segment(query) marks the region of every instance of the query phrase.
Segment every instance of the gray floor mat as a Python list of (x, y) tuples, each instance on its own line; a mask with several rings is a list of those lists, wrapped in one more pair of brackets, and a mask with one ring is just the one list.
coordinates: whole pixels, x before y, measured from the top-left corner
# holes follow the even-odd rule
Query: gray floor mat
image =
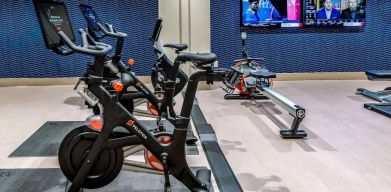
[[(67, 179), (63, 175), (60, 169), (0, 169), (0, 192), (21, 192), (19, 191), (28, 192), (64, 192), (67, 183)], [(142, 192), (159, 192), (163, 191), (164, 181), (164, 177), (161, 175), (156, 175), (141, 173), (122, 171), (118, 177), (110, 184), (102, 188), (94, 190), (82, 190), (85, 192), (94, 192), (98, 191), (113, 192), (123, 192), (127, 191)], [(170, 181), (172, 186), (172, 191), (189, 191), (185, 186), (173, 177), (170, 177)], [(196, 167), (191, 169), (195, 171), (204, 167)]]
[[(28, 157), (57, 156), (57, 152), (59, 148), (61, 142), (64, 137), (68, 133), (73, 129), (79, 126), (84, 124), (84, 121), (49, 121), (43, 125), (31, 136), (22, 144), (14, 151), (8, 157)], [(199, 153), (198, 149), (196, 145), (188, 145), (186, 147), (187, 155), (198, 155)], [(145, 120), (141, 122), (146, 126), (152, 128), (156, 126), (156, 121), (152, 120)], [(167, 121), (164, 121), (165, 124), (168, 131), (173, 131), (173, 125)]]

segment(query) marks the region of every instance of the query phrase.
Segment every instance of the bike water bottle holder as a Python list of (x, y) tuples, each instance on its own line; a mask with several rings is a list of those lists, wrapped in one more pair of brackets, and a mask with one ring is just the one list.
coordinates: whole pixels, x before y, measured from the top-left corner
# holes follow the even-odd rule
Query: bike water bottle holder
[(112, 62), (110, 59), (109, 61), (107, 61), (105, 62), (105, 66), (107, 67), (115, 74), (119, 77), (120, 77), (119, 70)]
[(85, 88), (84, 90), (78, 90), (77, 93), (86, 100), (89, 104), (89, 105), (93, 107), (98, 104), (99, 100), (92, 92)]

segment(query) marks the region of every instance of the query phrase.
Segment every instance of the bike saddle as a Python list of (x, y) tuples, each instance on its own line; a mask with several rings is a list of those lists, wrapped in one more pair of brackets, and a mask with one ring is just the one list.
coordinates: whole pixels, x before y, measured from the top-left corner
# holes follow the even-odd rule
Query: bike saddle
[(276, 74), (272, 72), (255, 71), (254, 71), (250, 71), (250, 76), (257, 78), (276, 78)]
[(162, 47), (166, 47), (175, 49), (176, 53), (180, 53), (179, 52), (187, 49), (188, 47), (188, 45), (186, 44), (166, 44)]
[(191, 53), (182, 52), (178, 54), (177, 59), (181, 60), (184, 62), (189, 61), (193, 62), (196, 66), (197, 67), (203, 68), (206, 67), (211, 67), (207, 65), (209, 65), (215, 62), (217, 59), (216, 55), (212, 53), (199, 53), (195, 54)]

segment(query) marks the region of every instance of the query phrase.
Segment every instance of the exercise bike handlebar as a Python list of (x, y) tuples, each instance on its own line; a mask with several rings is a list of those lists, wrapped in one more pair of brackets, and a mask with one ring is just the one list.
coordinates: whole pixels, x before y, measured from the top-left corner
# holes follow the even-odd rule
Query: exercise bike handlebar
[(79, 29), (79, 34), (80, 32), (82, 40), (82, 44), (81, 46), (75, 45), (73, 41), (70, 40), (66, 34), (62, 31), (58, 32), (59, 37), (60, 37), (65, 44), (70, 48), (68, 49), (59, 49), (58, 53), (65, 55), (72, 53), (73, 51), (76, 52), (88, 55), (97, 56), (101, 56), (105, 55), (112, 50), (112, 46), (109, 45), (104, 43), (94, 41), (93, 38), (88, 35), (83, 29)]
[[(106, 23), (106, 27), (104, 27), (101, 23), (97, 23), (98, 28), (103, 32), (103, 34), (111, 37), (118, 38), (123, 38), (127, 37), (127, 33), (117, 32), (113, 26), (113, 25)], [(107, 27), (108, 29), (105, 28)]]

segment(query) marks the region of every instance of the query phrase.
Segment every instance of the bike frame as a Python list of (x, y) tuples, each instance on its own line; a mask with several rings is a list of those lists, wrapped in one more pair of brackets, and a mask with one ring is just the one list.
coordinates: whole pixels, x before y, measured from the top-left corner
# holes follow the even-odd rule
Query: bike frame
[[(115, 94), (111, 95), (101, 84), (105, 59), (105, 57), (97, 57), (94, 62), (94, 73), (89, 77), (95, 80), (89, 87), (89, 91), (97, 97), (105, 110), (103, 114), (104, 124), (101, 132), (95, 141), (89, 153), (85, 159), (76, 176), (73, 181), (70, 191), (77, 190), (82, 186), (83, 182), (93, 165), (95, 160), (101, 151), (106, 148), (114, 148), (125, 147), (131, 145), (143, 145), (162, 162), (166, 162), (170, 173), (176, 178), (183, 183), (190, 189), (202, 189), (206, 190), (205, 186), (192, 173), (186, 161), (185, 146), (188, 125), (190, 121), (190, 115), (198, 83), (201, 79), (206, 79), (208, 75), (215, 75), (214, 71), (200, 71), (190, 77), (192, 84), (187, 87), (185, 99), (181, 113), (184, 116), (176, 116), (172, 108), (172, 99), (165, 99), (166, 103), (161, 106), (166, 107), (167, 119), (175, 126), (172, 143), (168, 145), (162, 145), (147, 128), (118, 102), (118, 98)], [(131, 135), (125, 137), (110, 139), (109, 138), (113, 131), (118, 125), (122, 125)], [(165, 98), (172, 98), (175, 85), (175, 80), (176, 74), (173, 73), (169, 75), (169, 80), (167, 84), (167, 90), (165, 93)], [(157, 103), (156, 95), (150, 94), (146, 96)], [(181, 61), (174, 61), (174, 68), (178, 69)], [(148, 94), (152, 92), (147, 88), (143, 87)], [(222, 79), (220, 75), (216, 75), (216, 78)]]

